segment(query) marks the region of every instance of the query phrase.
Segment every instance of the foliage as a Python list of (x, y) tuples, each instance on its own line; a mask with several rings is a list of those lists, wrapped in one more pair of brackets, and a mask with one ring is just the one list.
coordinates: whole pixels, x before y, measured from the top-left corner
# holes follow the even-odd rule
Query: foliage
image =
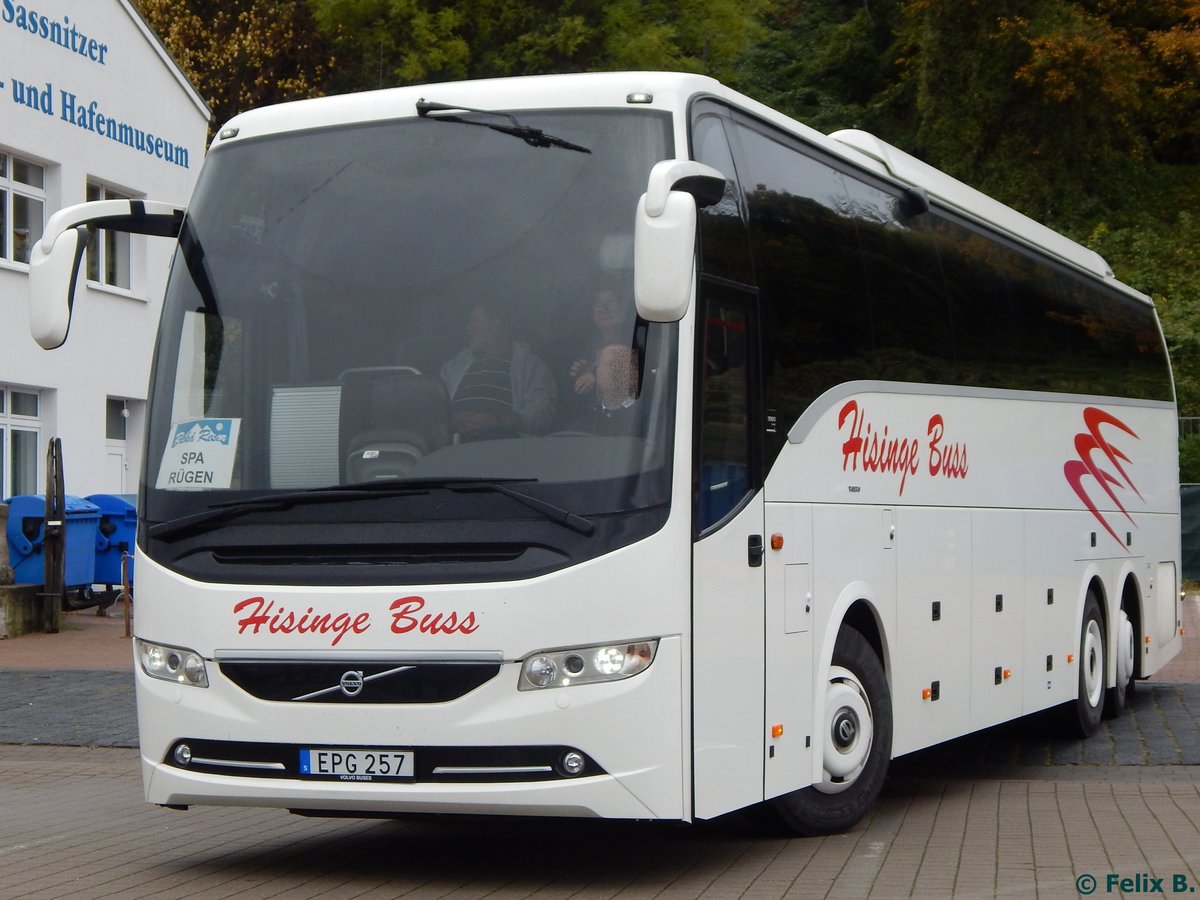
[(767, 0), (559, 0), (550, 3), (531, 0), (308, 0), (318, 26), (333, 38), (340, 65), (329, 85), (336, 90), (350, 90), (416, 82), (608, 69), (683, 69), (732, 79), (737, 61), (757, 30), (756, 18)]
[(1180, 455), (1179, 459), (1180, 479), (1181, 484), (1200, 484), (1200, 435), (1192, 435), (1180, 439)]
[(214, 123), (219, 125), (238, 112), (252, 107), (320, 94), (333, 63), (327, 39), (317, 31), (305, 0), (134, 0), (140, 12), (211, 107)]

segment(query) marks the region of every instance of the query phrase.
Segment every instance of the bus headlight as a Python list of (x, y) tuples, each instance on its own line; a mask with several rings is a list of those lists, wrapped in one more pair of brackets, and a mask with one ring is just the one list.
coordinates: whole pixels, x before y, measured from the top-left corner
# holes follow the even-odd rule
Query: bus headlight
[(137, 643), (139, 660), (142, 670), (150, 677), (172, 682), (200, 687), (208, 687), (206, 667), (203, 659), (197, 652), (187, 649), (160, 645), (138, 639)]
[(633, 676), (645, 670), (654, 660), (659, 640), (649, 640), (535, 653), (524, 659), (518, 687), (522, 691), (619, 680)]

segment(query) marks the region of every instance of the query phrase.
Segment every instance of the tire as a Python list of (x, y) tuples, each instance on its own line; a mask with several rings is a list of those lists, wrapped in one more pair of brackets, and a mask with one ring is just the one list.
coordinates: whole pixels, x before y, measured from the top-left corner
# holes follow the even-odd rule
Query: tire
[(1077, 697), (1073, 703), (1068, 704), (1067, 719), (1069, 728), (1080, 737), (1090, 737), (1097, 730), (1103, 714), (1107, 680), (1105, 634), (1099, 602), (1095, 594), (1089, 590), (1085, 603), (1081, 625), (1078, 660), (1079, 666)]
[(1106, 699), (1105, 712), (1106, 717), (1115, 718), (1123, 711), (1134, 688), (1134, 675), (1136, 668), (1136, 651), (1137, 645), (1133, 625), (1124, 606), (1119, 613), (1116, 635), (1116, 682), (1114, 687), (1108, 690)]
[(796, 834), (813, 836), (844, 832), (857, 824), (876, 802), (883, 786), (891, 756), (892, 716), (890, 694), (881, 662), (870, 645), (857, 630), (846, 626), (839, 634), (833, 653), (822, 720), (825, 731), (824, 750), (824, 779), (819, 783), (770, 800), (764, 806), (783, 827)]

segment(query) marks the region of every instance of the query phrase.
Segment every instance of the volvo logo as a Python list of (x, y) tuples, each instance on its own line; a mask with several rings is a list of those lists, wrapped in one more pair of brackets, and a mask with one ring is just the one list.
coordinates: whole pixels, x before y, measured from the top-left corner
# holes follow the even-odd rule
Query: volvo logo
[(363, 671), (350, 670), (346, 672), (341, 676), (339, 684), (341, 692), (348, 697), (354, 697), (362, 692), (364, 685)]
[(369, 681), (374, 681), (412, 670), (416, 666), (404, 665), (381, 672), (376, 672), (366, 677), (362, 670), (349, 670), (343, 673), (336, 684), (292, 698), (294, 702), (301, 702), (326, 698), (332, 699), (329, 695), (335, 695), (339, 692), (346, 697), (353, 698), (361, 694), (365, 684)]

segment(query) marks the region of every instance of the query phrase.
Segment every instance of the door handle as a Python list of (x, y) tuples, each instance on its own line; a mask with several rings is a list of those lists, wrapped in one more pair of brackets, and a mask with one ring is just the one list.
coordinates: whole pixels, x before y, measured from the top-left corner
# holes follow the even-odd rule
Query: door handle
[(761, 534), (748, 535), (747, 549), (748, 547), (748, 565), (751, 567), (761, 567), (765, 553), (764, 540)]

